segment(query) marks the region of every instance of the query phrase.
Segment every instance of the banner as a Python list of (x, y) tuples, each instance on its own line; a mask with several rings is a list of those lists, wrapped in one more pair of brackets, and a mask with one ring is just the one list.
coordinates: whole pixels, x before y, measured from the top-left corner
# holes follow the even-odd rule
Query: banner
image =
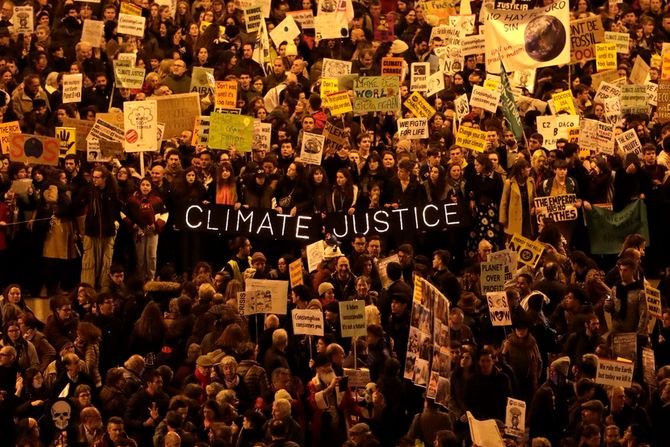
[(257, 313), (272, 313), (280, 315), (286, 315), (287, 311), (288, 287), (288, 281), (259, 279), (247, 278), (245, 281), (245, 292), (262, 292), (263, 298), (261, 302), (263, 309), (268, 309), (268, 304), (267, 297), (268, 291), (270, 296), (269, 310), (261, 311), (261, 306), (256, 306)]
[(204, 205), (192, 205), (178, 210), (175, 217), (177, 227), (183, 230), (203, 232), (214, 232), (222, 234), (249, 234), (257, 238), (291, 240), (307, 242), (320, 240), (323, 228), (328, 232), (343, 240), (351, 239), (356, 234), (366, 234), (373, 232), (380, 235), (391, 232), (410, 232), (425, 231), (437, 228), (458, 228), (463, 227), (467, 215), (458, 208), (457, 204), (450, 203), (434, 204), (389, 210), (369, 210), (351, 215), (344, 213), (328, 213), (323, 221), (320, 214), (304, 214), (293, 216), (282, 214), (270, 209), (241, 208), (237, 210), (230, 206), (212, 204)]
[(472, 127), (460, 126), (457, 133), (455, 144), (465, 149), (471, 150), (484, 153), (487, 145), (486, 136), (486, 132), (476, 129)]
[(58, 166), (60, 150), (60, 143), (58, 139), (54, 138), (25, 134), (11, 134), (9, 137), (9, 159), (13, 162)]
[(622, 211), (616, 212), (600, 207), (593, 207), (590, 211), (585, 210), (592, 254), (618, 254), (625, 239), (629, 234), (638, 233), (642, 235), (647, 241), (650, 241), (648, 227), (646, 206), (642, 200), (637, 200), (625, 207)]
[(430, 62), (417, 62), (411, 64), (410, 71), (410, 87), (412, 91), (424, 93), (428, 90), (428, 77), (430, 74)]
[(578, 214), (575, 204), (577, 199), (575, 194), (564, 194), (564, 195), (537, 197), (534, 200), (535, 209), (538, 222), (544, 217), (548, 217), (557, 222), (577, 220)]
[(62, 79), (63, 85), (62, 99), (63, 103), (70, 103), (81, 102), (82, 98), (82, 90), (83, 76), (80, 72), (76, 74), (64, 74)]
[(227, 150), (233, 147), (240, 152), (250, 152), (252, 147), (253, 139), (253, 130), (254, 118), (245, 115), (225, 114), (224, 113), (212, 112), (210, 115), (210, 122), (209, 147), (215, 149)]
[(513, 11), (493, 10), (486, 13), (485, 27), (486, 49), (486, 65), (489, 72), (496, 73), (500, 71), (501, 61), (507, 70), (513, 71), (518, 69), (535, 68), (566, 64), (570, 63), (570, 44), (568, 40), (569, 30), (565, 29), (569, 21), (569, 1), (559, 0), (551, 5), (526, 11)]
[(626, 388), (630, 388), (632, 381), (634, 369), (634, 363), (611, 360), (603, 358), (599, 358), (598, 361), (597, 374), (595, 380), (597, 384), (612, 386), (620, 386)]
[(600, 16), (595, 16), (570, 21), (570, 64), (574, 64), (588, 61), (596, 58), (596, 54), (595, 45), (605, 40), (605, 33)]
[(324, 135), (306, 132), (303, 132), (302, 145), (300, 155), (300, 159), (303, 163), (315, 165), (321, 165), (324, 148), (325, 139)]
[(428, 122), (428, 118), (410, 118), (404, 119), (402, 118), (397, 120), (398, 128), (398, 136), (402, 139), (420, 139), (429, 137)]
[(159, 148), (157, 143), (158, 139), (157, 110), (157, 104), (155, 100), (147, 100), (145, 101), (128, 101), (124, 102), (124, 148), (126, 152), (134, 152), (157, 151)]
[(535, 268), (544, 250), (544, 246), (542, 243), (533, 241), (515, 233), (509, 243), (509, 248), (517, 252), (518, 260), (532, 268)]
[(365, 315), (365, 301), (361, 300), (356, 300), (352, 301), (339, 301), (339, 313), (342, 337), (365, 337), (367, 333), (367, 329)]
[(490, 316), (491, 324), (494, 326), (511, 326), (512, 324), (511, 314), (506, 294), (503, 290), (502, 292), (487, 292), (486, 297)]
[(396, 112), (400, 110), (400, 80), (394, 77), (378, 77), (359, 77), (354, 83), (354, 92), (353, 111), (357, 113), (378, 112)]
[(324, 317), (322, 311), (315, 309), (292, 309), (293, 334), (297, 335), (324, 336)]
[(434, 108), (417, 92), (413, 92), (405, 101), (403, 105), (417, 118), (425, 118), (430, 119), (436, 112)]

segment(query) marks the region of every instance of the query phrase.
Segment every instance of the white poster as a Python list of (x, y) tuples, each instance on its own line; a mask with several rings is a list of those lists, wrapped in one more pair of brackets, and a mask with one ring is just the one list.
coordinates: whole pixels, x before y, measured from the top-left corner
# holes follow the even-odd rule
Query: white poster
[(270, 290), (255, 290), (251, 291), (246, 291), (238, 292), (237, 297), (239, 314), (242, 316), (271, 313), (272, 309), (272, 296)]
[(365, 316), (365, 302), (362, 300), (356, 300), (354, 301), (339, 301), (339, 314), (341, 326), (341, 333), (342, 337), (366, 337), (367, 331)]
[(80, 73), (76, 74), (64, 74), (62, 80), (63, 84), (62, 103), (71, 103), (80, 102), (82, 99), (82, 91), (83, 75)]
[(512, 323), (509, 306), (505, 292), (488, 292), (486, 295), (490, 316), (491, 322), (493, 326), (510, 326)]
[(306, 246), (306, 252), (308, 264), (308, 269), (310, 273), (316, 270), (319, 264), (323, 261), (324, 257), (325, 242), (322, 239)]
[(351, 74), (352, 65), (352, 61), (344, 61), (333, 59), (323, 58), (321, 78), (338, 78), (344, 75)]
[(495, 420), (491, 419), (481, 421), (474, 418), (474, 416), (468, 410), (466, 413), (469, 425), (471, 437), (474, 445), (485, 447), (504, 447), (505, 445)]
[(90, 43), (92, 47), (97, 48), (101, 47), (102, 43), (103, 34), (104, 28), (104, 22), (95, 20), (85, 19), (83, 25), (81, 37), (80, 41)]
[(324, 317), (322, 312), (317, 309), (292, 309), (293, 333), (296, 335), (303, 335), (324, 336)]
[(291, 15), (287, 15), (283, 21), (276, 26), (270, 33), (270, 37), (273, 41), (276, 47), (278, 48), (282, 42), (288, 42), (292, 41), (295, 37), (300, 35), (300, 31), (295, 21)]
[(505, 426), (505, 433), (521, 439), (525, 433), (526, 404), (524, 401), (511, 398), (508, 397), (507, 400)]
[(635, 129), (629, 129), (629, 130), (620, 134), (616, 136), (616, 140), (618, 147), (626, 153), (633, 153), (640, 156), (642, 150), (642, 146)]
[(34, 30), (33, 13), (33, 6), (14, 6), (14, 13), (12, 18), (12, 22), (14, 26), (14, 31), (18, 34), (32, 34)]
[(255, 119), (254, 124), (252, 150), (264, 149), (269, 152), (271, 148), (271, 141), (272, 123), (262, 123), (260, 119)]
[(439, 70), (428, 77), (428, 90), (427, 95), (428, 97), (439, 93), (445, 89), (444, 74), (441, 70)]
[(134, 101), (124, 102), (124, 147), (126, 152), (158, 151), (158, 147), (156, 143), (158, 138), (157, 113), (157, 104), (155, 100), (148, 100), (144, 101)]
[(501, 61), (507, 71), (530, 68), (538, 68), (570, 63), (569, 18), (569, 2), (565, 0), (559, 0), (548, 6), (525, 11), (511, 10), (490, 10), (486, 15), (485, 26), (486, 48), (486, 67), (489, 72), (499, 73)]
[(629, 388), (632, 382), (634, 367), (634, 363), (599, 358), (598, 361), (597, 373), (595, 381), (597, 384), (613, 386), (620, 386), (625, 388)]
[(267, 280), (249, 278), (245, 280), (245, 291), (270, 290), (272, 303), (270, 312), (275, 314), (286, 315), (287, 311), (288, 289), (289, 281), (271, 280)]
[(556, 141), (561, 138), (568, 138), (568, 130), (572, 128), (579, 128), (580, 124), (580, 119), (578, 115), (560, 115), (556, 116), (537, 116), (537, 127), (538, 131), (544, 138), (543, 146), (547, 149), (552, 150), (556, 150)]
[(145, 17), (126, 14), (120, 12), (118, 21), (117, 32), (119, 34), (123, 34), (130, 35), (138, 37), (144, 37), (145, 20), (146, 21)]
[(398, 129), (398, 135), (400, 139), (421, 139), (429, 137), (428, 122), (428, 118), (409, 118), (405, 119), (397, 119)]
[(315, 165), (320, 165), (322, 158), (325, 140), (324, 135), (305, 132), (303, 133), (302, 146), (300, 155), (300, 159), (303, 163)]
[(430, 62), (418, 62), (416, 63), (412, 63), (410, 68), (411, 90), (419, 92), (426, 92), (428, 89), (428, 77), (430, 74)]
[(470, 101), (470, 107), (478, 107), (490, 112), (495, 113), (500, 102), (501, 90), (492, 90), (474, 84)]

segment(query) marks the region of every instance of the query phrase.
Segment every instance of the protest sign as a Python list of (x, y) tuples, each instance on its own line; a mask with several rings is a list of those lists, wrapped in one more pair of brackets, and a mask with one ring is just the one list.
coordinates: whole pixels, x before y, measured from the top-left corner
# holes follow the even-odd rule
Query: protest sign
[(629, 129), (629, 130), (620, 134), (615, 137), (617, 144), (621, 150), (622, 150), (626, 153), (632, 153), (638, 155), (642, 152), (642, 146), (638, 136), (635, 129)]
[(454, 101), (455, 113), (455, 118), (460, 122), (462, 118), (470, 112), (470, 107), (468, 98), (466, 94), (458, 96)]
[(145, 23), (146, 20), (145, 17), (126, 14), (120, 13), (118, 18), (117, 33), (120, 34), (124, 34), (139, 37), (143, 37), (144, 33)]
[(337, 126), (330, 122), (326, 122), (325, 126), (323, 130), (323, 135), (325, 138), (325, 146), (332, 149), (336, 152), (340, 150), (345, 146), (349, 147), (350, 144), (348, 136), (344, 129)]
[(670, 53), (665, 53), (662, 55), (661, 70), (661, 74), (660, 79), (661, 79), (665, 80), (670, 79)]
[(359, 300), (352, 301), (339, 301), (339, 314), (341, 325), (341, 337), (365, 337), (367, 333), (366, 329), (365, 310), (365, 301)]
[(603, 72), (594, 73), (592, 76), (592, 82), (591, 87), (597, 91), (602, 82), (609, 82), (611, 83), (615, 81), (619, 78), (618, 70), (608, 70)]
[(245, 8), (244, 10), (245, 24), (247, 33), (254, 33), (259, 31), (260, 27), (260, 23), (262, 19), (262, 10), (260, 6), (252, 6), (254, 7)]
[(12, 122), (0, 123), (0, 141), (2, 149), (2, 154), (9, 154), (9, 139), (10, 135), (15, 133), (17, 134), (21, 133), (20, 125), (18, 121), (10, 121)]
[(629, 43), (630, 37), (628, 33), (620, 32), (605, 31), (604, 36), (605, 42), (614, 43), (616, 46), (616, 52), (620, 54), (629, 54)]
[(292, 309), (293, 334), (297, 335), (324, 336), (324, 319), (322, 311), (315, 309)]
[(195, 124), (192, 139), (191, 145), (196, 146), (202, 146), (206, 147), (208, 143), (209, 138), (210, 116), (199, 116), (195, 118)]
[(322, 98), (328, 95), (339, 92), (338, 79), (334, 78), (321, 78), (321, 84), (320, 91)]
[(430, 74), (430, 63), (426, 62), (417, 62), (411, 64), (410, 71), (411, 74), (410, 78), (410, 82), (411, 90), (422, 93), (428, 91), (428, 77)]
[(67, 127), (55, 127), (55, 136), (58, 140), (60, 144), (60, 152), (59, 157), (62, 158), (69, 154), (76, 154), (76, 129)]
[(14, 32), (17, 34), (32, 34), (35, 30), (33, 19), (33, 6), (14, 6), (13, 11), (12, 22), (14, 26)]
[(633, 332), (628, 333), (616, 333), (612, 335), (612, 352), (615, 357), (629, 360), (632, 362), (636, 362), (637, 352), (637, 334)]
[(142, 88), (145, 76), (145, 68), (136, 68), (115, 63), (114, 64), (115, 82), (117, 87), (122, 88), (138, 89)]
[(470, 99), (470, 107), (478, 107), (490, 112), (495, 113), (500, 101), (501, 91), (495, 91), (482, 87), (478, 85), (474, 85)]
[(670, 80), (659, 80), (658, 84), (657, 93), (657, 115), (659, 122), (664, 123), (670, 120)]
[(271, 303), (270, 310), (257, 313), (272, 313), (280, 315), (285, 315), (287, 311), (288, 285), (288, 281), (272, 280), (247, 278), (245, 281), (245, 291), (249, 292), (262, 291), (270, 291)]
[(165, 123), (165, 130), (163, 135), (163, 139), (169, 139), (179, 137), (184, 130), (193, 130), (194, 126), (194, 117), (201, 115), (199, 94), (193, 93), (187, 93), (185, 94), (175, 94), (155, 97), (157, 104), (158, 122)]
[(570, 64), (574, 64), (588, 61), (596, 58), (596, 52), (595, 45), (605, 41), (604, 30), (600, 16), (595, 16), (570, 21)]
[(215, 101), (215, 108), (232, 109), (237, 107), (237, 81), (216, 81), (215, 90), (216, 88)]
[(301, 152), (300, 153), (300, 159), (303, 163), (315, 165), (320, 165), (322, 159), (324, 147), (325, 139), (324, 135), (306, 132), (303, 135)]
[(111, 157), (107, 157), (102, 154), (100, 147), (100, 140), (95, 139), (85, 141), (86, 153), (86, 161), (91, 162), (106, 163), (111, 161)]
[(550, 150), (556, 149), (556, 141), (561, 138), (568, 138), (569, 129), (574, 128), (578, 128), (580, 119), (578, 115), (560, 115), (556, 116), (537, 116), (537, 127), (538, 131), (544, 138), (543, 146)]
[(74, 128), (76, 129), (76, 144), (77, 150), (82, 152), (86, 151), (86, 140), (88, 135), (94, 124), (92, 121), (86, 120), (77, 119), (66, 117), (63, 121), (64, 126)]
[(368, 76), (364, 77), (359, 77), (354, 83), (354, 92), (353, 111), (358, 113), (377, 112), (397, 112), (400, 108), (400, 83), (398, 78), (388, 76), (386, 77), (378, 76)]
[(452, 15), (458, 15), (455, 7), (456, 3), (450, 0), (426, 0), (422, 3), (426, 14), (434, 15), (439, 18), (439, 23), (449, 23), (449, 17)]
[(214, 94), (214, 69), (205, 67), (193, 67), (191, 78), (191, 82), (189, 92), (195, 92), (202, 96), (210, 95)]
[(87, 137), (87, 141), (102, 140), (115, 141), (124, 142), (124, 129), (109, 122), (97, 116), (95, 121)]
[(604, 43), (599, 43), (595, 45), (596, 51), (596, 62), (597, 70), (600, 71), (615, 69), (617, 65), (616, 50), (616, 43), (606, 42)]
[(602, 358), (598, 358), (598, 362), (597, 373), (595, 381), (598, 384), (612, 386), (620, 386), (625, 388), (629, 388), (632, 382), (634, 367), (634, 363), (630, 362), (624, 362)]
[(158, 151), (157, 143), (158, 137), (157, 114), (157, 105), (155, 100), (147, 100), (145, 101), (128, 101), (124, 102), (124, 147), (126, 152)]
[(272, 296), (270, 290), (255, 290), (251, 291), (242, 291), (237, 293), (238, 309), (240, 316), (246, 316), (262, 313), (271, 313), (272, 305)]
[(661, 295), (659, 290), (650, 286), (650, 285), (645, 283), (645, 295), (649, 316), (660, 320), (662, 317), (662, 312)]
[(285, 14), (290, 15), (294, 18), (295, 22), (299, 24), (303, 30), (309, 29), (313, 29), (315, 28), (313, 11), (309, 9), (305, 10), (293, 11), (289, 11)]
[(398, 129), (398, 135), (400, 139), (417, 139), (428, 138), (429, 134), (428, 127), (428, 118), (409, 118), (405, 119), (397, 119)]
[(490, 447), (503, 447), (505, 446), (497, 424), (494, 419), (490, 419), (481, 421), (474, 418), (471, 412), (467, 411), (466, 413), (469, 425), (470, 434), (474, 445)]
[(616, 124), (619, 120), (621, 116), (621, 110), (620, 97), (611, 97), (613, 98), (608, 98), (603, 101), (604, 109), (604, 117), (605, 121), (609, 123)]
[(80, 102), (82, 99), (82, 88), (83, 76), (80, 72), (76, 74), (64, 74), (62, 80), (63, 84), (63, 88), (62, 99), (63, 103), (71, 103)]
[(498, 262), (481, 262), (480, 267), (481, 271), (480, 278), (481, 290), (482, 294), (486, 294), (490, 292), (504, 292), (505, 276), (505, 271), (506, 267), (505, 262)]
[(571, 115), (576, 115), (577, 113), (575, 106), (574, 101), (571, 90), (566, 90), (552, 95), (554, 106), (555, 112), (566, 111)]
[(404, 76), (403, 75), (403, 71), (404, 59), (401, 57), (384, 57), (382, 59), (381, 76), (396, 76), (402, 80)]
[(339, 18), (338, 16), (318, 14), (314, 18), (314, 25), (316, 37), (317, 40), (330, 39), (340, 39), (348, 37), (349, 33), (347, 18), (343, 17)]
[(642, 358), (643, 378), (644, 382), (650, 386), (656, 386), (656, 373), (655, 354), (653, 349), (645, 346), (642, 350)]
[(647, 240), (649, 240), (649, 235), (646, 206), (642, 200), (637, 200), (626, 206), (622, 211), (616, 212), (600, 207), (594, 207), (590, 210), (585, 210), (592, 254), (616, 254), (620, 252), (621, 246), (628, 235), (636, 233), (640, 234)]
[(99, 140), (95, 140), (98, 146), (99, 152), (103, 159), (118, 158), (123, 157), (124, 149), (123, 143), (115, 141)]
[(633, 67), (629, 76), (629, 80), (634, 84), (638, 84), (642, 85), (647, 79), (649, 75), (650, 66), (638, 55), (635, 59)]
[(57, 166), (60, 152), (60, 142), (55, 138), (26, 134), (9, 134), (9, 157), (12, 162), (18, 162), (34, 164)]
[(544, 246), (542, 243), (533, 241), (518, 234), (514, 234), (509, 244), (509, 248), (517, 252), (518, 260), (532, 268), (535, 268), (544, 250)]
[(486, 46), (486, 64), (488, 72), (499, 73), (501, 62), (506, 70), (513, 71), (518, 69), (533, 68), (566, 64), (570, 63), (570, 44), (566, 27), (569, 22), (569, 2), (560, 0), (551, 5), (526, 11), (509, 11), (495, 10), (486, 12), (485, 28)]
[(430, 75), (428, 79), (428, 89), (427, 96), (431, 96), (437, 94), (445, 89), (444, 74), (440, 69), (438, 71)]
[(457, 133), (455, 144), (465, 149), (472, 150), (479, 152), (484, 152), (487, 144), (486, 139), (486, 132), (472, 127), (460, 126)]
[(466, 36), (462, 38), (461, 43), (461, 54), (464, 56), (483, 54), (485, 51), (485, 36), (482, 34), (473, 34), (475, 35)]
[(435, 54), (438, 56), (443, 73), (448, 75), (452, 75), (462, 70), (464, 62), (464, 57), (462, 53), (460, 43), (453, 44), (435, 48)]
[(403, 104), (415, 117), (420, 118), (425, 118), (430, 119), (435, 113), (435, 109), (417, 92), (413, 92), (407, 99)]
[(127, 2), (123, 1), (120, 3), (120, 7), (119, 12), (126, 14), (140, 16), (142, 13), (142, 8), (134, 4)]
[(493, 263), (502, 263), (504, 267), (504, 281), (505, 283), (513, 279), (513, 275), (516, 270), (517, 266), (517, 253), (509, 249), (505, 249), (489, 254), (488, 258), (488, 262)]
[(349, 387), (353, 389), (358, 388), (365, 388), (370, 381), (370, 373), (368, 368), (355, 369), (349, 368), (344, 368), (344, 376), (348, 377), (348, 383)]
[(647, 82), (644, 84), (645, 88), (645, 94), (647, 103), (651, 106), (657, 106), (657, 102), (658, 84), (651, 82)]
[(80, 42), (88, 42), (92, 47), (97, 48), (101, 47), (102, 43), (104, 28), (104, 22), (102, 21), (87, 19), (85, 19), (83, 25), (81, 37)]
[(522, 438), (525, 434), (526, 404), (524, 401), (515, 399), (508, 397), (507, 400), (505, 424), (505, 433), (518, 438)]
[(271, 145), (271, 141), (272, 123), (263, 123), (260, 119), (255, 119), (253, 126), (253, 135), (252, 150), (258, 150), (263, 149), (270, 152)]
[(508, 326), (512, 324), (511, 314), (506, 294), (503, 290), (502, 292), (490, 292), (486, 293), (486, 297), (490, 316), (491, 324), (494, 326)]
[(250, 152), (252, 147), (253, 139), (253, 128), (254, 118), (244, 115), (226, 114), (213, 111), (210, 115), (210, 125), (209, 148), (226, 150), (233, 147), (240, 152)]
[(319, 264), (324, 260), (324, 254), (325, 242), (321, 240), (310, 244), (306, 246), (305, 251), (306, 251), (308, 266), (308, 270), (310, 273), (317, 269)]
[(290, 284), (292, 288), (304, 284), (303, 277), (303, 268), (302, 259), (297, 259), (289, 264), (288, 269), (289, 267), (289, 274)]
[(562, 195), (539, 197), (535, 197), (534, 202), (538, 223), (543, 217), (548, 217), (557, 222), (576, 220), (578, 216), (578, 213), (575, 204), (577, 199), (575, 194), (566, 194)]
[(646, 92), (647, 88), (646, 85), (623, 85), (621, 88), (621, 97), (620, 102), (622, 114), (649, 114), (649, 108), (647, 102), (647, 96)]
[(348, 92), (344, 91), (331, 94), (327, 96), (326, 106), (330, 111), (332, 116), (337, 116), (345, 114), (353, 111), (351, 100)]
[(603, 81), (598, 88), (598, 89), (594, 98), (594, 102), (604, 102), (605, 99), (617, 97), (621, 96), (621, 87), (615, 84), (609, 82)]
[(276, 48), (279, 48), (282, 42), (292, 42), (294, 38), (300, 35), (300, 31), (293, 17), (288, 14), (279, 24), (275, 26), (269, 34), (270, 37), (274, 43)]

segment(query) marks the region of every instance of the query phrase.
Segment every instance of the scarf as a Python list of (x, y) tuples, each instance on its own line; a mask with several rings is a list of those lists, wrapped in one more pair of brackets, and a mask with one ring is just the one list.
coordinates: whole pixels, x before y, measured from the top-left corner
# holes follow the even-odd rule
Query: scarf
[(628, 298), (628, 292), (640, 288), (640, 281), (634, 281), (627, 285), (621, 284), (617, 284), (616, 289), (616, 296), (620, 303), (619, 314), (619, 319), (624, 320), (627, 314)]

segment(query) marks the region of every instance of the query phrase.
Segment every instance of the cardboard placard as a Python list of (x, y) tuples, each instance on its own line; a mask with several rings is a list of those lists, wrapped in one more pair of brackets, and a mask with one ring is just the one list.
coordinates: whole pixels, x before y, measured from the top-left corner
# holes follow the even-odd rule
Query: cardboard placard
[(638, 136), (634, 128), (620, 134), (615, 137), (617, 144), (621, 150), (622, 150), (626, 153), (633, 153), (639, 155), (642, 150), (642, 146)]
[(262, 19), (262, 10), (260, 6), (254, 6), (242, 9), (244, 10), (245, 24), (247, 33), (254, 33), (259, 31), (260, 27), (260, 23)]
[(645, 283), (645, 296), (647, 304), (649, 316), (652, 318), (656, 318), (660, 320), (662, 317), (662, 307), (661, 294), (659, 290), (650, 286), (650, 285)]
[(570, 64), (574, 64), (591, 60), (596, 59), (596, 53), (595, 44), (603, 42), (605, 39), (604, 30), (600, 16), (595, 16), (570, 21)]
[(398, 78), (387, 76), (367, 76), (356, 79), (354, 83), (354, 92), (353, 111), (358, 113), (377, 112), (395, 112), (400, 110), (400, 83)]
[(413, 92), (406, 100), (403, 105), (417, 118), (425, 118), (430, 119), (436, 112), (434, 108), (425, 100), (421, 94), (417, 92)]
[(193, 67), (190, 87), (189, 91), (197, 93), (201, 96), (213, 95), (215, 87), (214, 72), (214, 68), (200, 67)]
[(541, 243), (533, 241), (518, 234), (514, 234), (509, 244), (509, 248), (517, 252), (518, 260), (532, 268), (535, 268), (544, 250), (544, 245)]
[(9, 157), (12, 162), (19, 162), (35, 164), (58, 166), (60, 151), (60, 142), (55, 138), (24, 134), (9, 134)]
[(192, 131), (194, 127), (194, 117), (201, 115), (199, 94), (194, 93), (181, 94), (161, 96), (155, 97), (158, 109), (158, 121), (165, 124), (165, 130), (163, 135), (163, 139), (169, 139), (179, 137), (184, 130), (188, 130)]
[(327, 58), (323, 58), (321, 78), (331, 78), (335, 79), (341, 76), (351, 73), (352, 63), (351, 61), (345, 61)]
[(114, 63), (115, 80), (117, 87), (121, 88), (140, 89), (143, 85), (145, 77), (145, 69), (132, 67), (121, 64)]
[(66, 117), (63, 121), (64, 127), (75, 128), (76, 130), (76, 144), (77, 150), (82, 152), (86, 151), (87, 146), (86, 143), (88, 135), (94, 124), (93, 121), (77, 119)]
[(534, 203), (536, 211), (536, 215), (539, 223), (542, 218), (547, 217), (551, 218), (556, 222), (569, 221), (576, 220), (578, 216), (577, 208), (575, 206), (577, 198), (575, 194), (566, 194), (562, 195), (538, 197), (534, 198)]
[(501, 261), (496, 262), (484, 262), (480, 263), (480, 282), (482, 295), (491, 292), (504, 292), (505, 276), (506, 264)]
[(301, 259), (297, 259), (289, 264), (288, 268), (289, 270), (289, 275), (290, 283), (292, 288), (304, 284), (303, 275), (303, 265)]

